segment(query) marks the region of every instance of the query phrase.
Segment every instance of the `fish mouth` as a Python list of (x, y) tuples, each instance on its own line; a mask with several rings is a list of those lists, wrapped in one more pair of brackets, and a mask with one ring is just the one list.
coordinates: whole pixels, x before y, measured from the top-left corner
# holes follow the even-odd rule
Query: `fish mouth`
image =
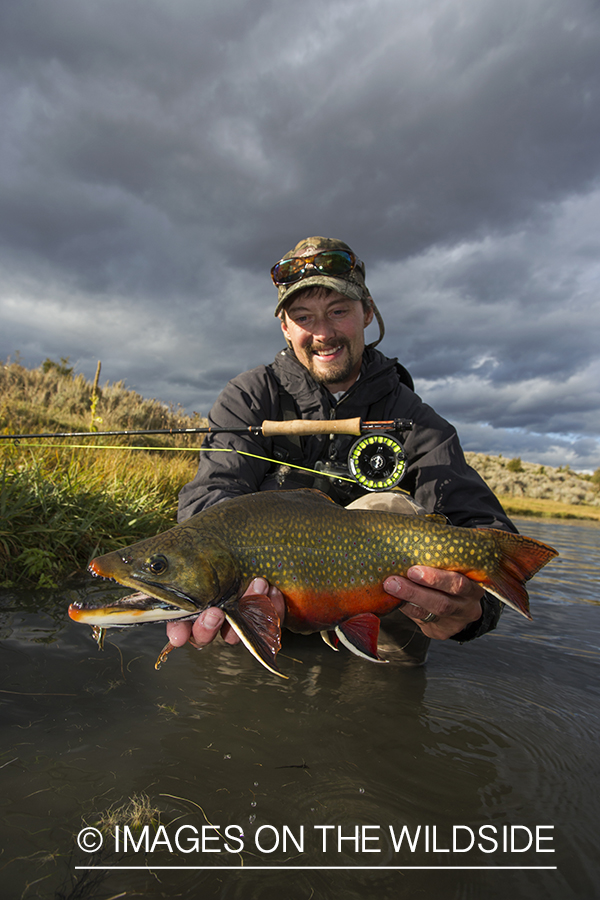
[(108, 603), (99, 604), (92, 601), (78, 600), (72, 603), (68, 609), (69, 617), (75, 621), (101, 628), (118, 627), (125, 627), (152, 622), (166, 622), (179, 619), (194, 618), (202, 611), (194, 607), (194, 612), (139, 591)]
[[(99, 560), (93, 560), (88, 567), (88, 572), (97, 579), (104, 582), (112, 582), (137, 591), (130, 597), (143, 596), (156, 604), (162, 603), (164, 608), (178, 610), (183, 615), (185, 611), (189, 615), (197, 614), (202, 610), (203, 605), (199, 607), (198, 603), (172, 585), (166, 585), (156, 584), (145, 579), (138, 579), (135, 574), (132, 575), (126, 572), (114, 573), (114, 569), (101, 568)], [(139, 591), (141, 580), (144, 591)], [(178, 618), (182, 616), (172, 616), (169, 618)]]

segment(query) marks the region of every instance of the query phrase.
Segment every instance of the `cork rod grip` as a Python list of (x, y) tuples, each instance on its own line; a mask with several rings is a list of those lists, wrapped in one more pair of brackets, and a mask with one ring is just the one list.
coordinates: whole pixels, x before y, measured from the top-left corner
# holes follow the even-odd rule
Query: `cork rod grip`
[(334, 433), (361, 436), (361, 417), (352, 419), (340, 420), (307, 420), (303, 419), (297, 420), (273, 421), (265, 420), (262, 424), (262, 434), (267, 437), (282, 434), (290, 435), (294, 434), (298, 435), (329, 434)]

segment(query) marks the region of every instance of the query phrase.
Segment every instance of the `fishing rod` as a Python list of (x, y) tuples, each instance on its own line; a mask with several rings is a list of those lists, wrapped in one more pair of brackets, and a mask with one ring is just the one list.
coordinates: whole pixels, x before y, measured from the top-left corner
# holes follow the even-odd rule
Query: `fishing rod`
[(406, 457), (402, 444), (394, 433), (412, 430), (413, 420), (401, 418), (363, 422), (361, 417), (342, 420), (307, 420), (301, 419), (277, 421), (264, 420), (262, 424), (228, 428), (206, 427), (175, 429), (154, 429), (95, 432), (68, 432), (25, 434), (0, 434), (0, 440), (11, 440), (16, 444), (25, 439), (58, 438), (78, 438), (153, 435), (231, 434), (271, 437), (281, 435), (346, 434), (357, 438), (350, 448), (345, 467), (328, 463), (324, 464), (320, 474), (345, 481), (350, 480), (357, 482), (369, 491), (379, 491), (390, 490), (400, 482), (405, 473)]
[(305, 419), (274, 421), (265, 420), (259, 425), (219, 428), (210, 426), (198, 428), (126, 430), (83, 432), (65, 432), (22, 434), (0, 434), (0, 440), (18, 441), (25, 439), (80, 438), (155, 435), (229, 434), (249, 434), (255, 436), (295, 435), (340, 434), (359, 436), (377, 431), (399, 431), (410, 430), (413, 425), (413, 420), (400, 418), (390, 420), (363, 422), (361, 417), (341, 420), (309, 420)]

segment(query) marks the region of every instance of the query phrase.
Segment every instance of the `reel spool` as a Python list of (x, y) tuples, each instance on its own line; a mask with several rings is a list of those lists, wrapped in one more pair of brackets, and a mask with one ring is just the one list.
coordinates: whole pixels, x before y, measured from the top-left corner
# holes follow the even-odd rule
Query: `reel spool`
[(348, 458), (348, 468), (354, 479), (367, 491), (389, 491), (401, 481), (406, 468), (405, 453), (399, 440), (387, 432), (372, 432), (367, 435), (360, 437), (351, 447)]

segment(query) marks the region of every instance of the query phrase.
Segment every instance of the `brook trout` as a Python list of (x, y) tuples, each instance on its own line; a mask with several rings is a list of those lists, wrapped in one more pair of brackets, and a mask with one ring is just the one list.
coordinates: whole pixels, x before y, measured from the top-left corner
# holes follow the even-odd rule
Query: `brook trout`
[(143, 592), (100, 607), (80, 602), (70, 605), (69, 614), (74, 620), (92, 624), (99, 639), (105, 628), (194, 617), (210, 605), (222, 608), (229, 623), (256, 658), (271, 671), (281, 676), (276, 660), (280, 644), (280, 621), (268, 596), (242, 597), (254, 577), (262, 576), (281, 590), (286, 604), (285, 627), (300, 633), (318, 632), (335, 648), (339, 640), (360, 656), (376, 661), (379, 619), (401, 603), (383, 590), (383, 582), (391, 574), (404, 574), (412, 565), (419, 564), (460, 572), (483, 586), (502, 601), (531, 619), (525, 583), (558, 552), (534, 539), (494, 529), (452, 527), (440, 516), (405, 516), (390, 512), (341, 508), (317, 490), (257, 493), (235, 498), (209, 508), (164, 533), (92, 560), (89, 572)]

